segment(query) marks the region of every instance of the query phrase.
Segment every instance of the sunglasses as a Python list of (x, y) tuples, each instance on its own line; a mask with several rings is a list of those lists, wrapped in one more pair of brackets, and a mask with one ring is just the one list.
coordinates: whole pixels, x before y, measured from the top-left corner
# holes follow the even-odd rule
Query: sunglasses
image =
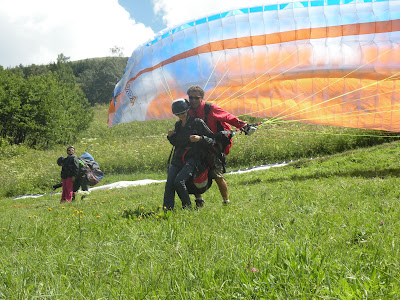
[(202, 99), (202, 96), (189, 96), (189, 100), (198, 100)]
[(178, 114), (174, 114), (177, 116), (183, 115), (184, 114), (188, 112), (186, 111)]

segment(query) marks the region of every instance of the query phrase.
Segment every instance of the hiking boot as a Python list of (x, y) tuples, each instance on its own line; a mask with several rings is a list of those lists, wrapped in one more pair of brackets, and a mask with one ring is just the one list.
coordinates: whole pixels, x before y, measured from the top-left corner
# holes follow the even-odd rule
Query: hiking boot
[(197, 199), (195, 200), (196, 204), (196, 208), (200, 208), (205, 206), (205, 203), (203, 199)]
[(230, 203), (229, 199), (224, 199), (222, 202), (222, 204), (226, 205)]

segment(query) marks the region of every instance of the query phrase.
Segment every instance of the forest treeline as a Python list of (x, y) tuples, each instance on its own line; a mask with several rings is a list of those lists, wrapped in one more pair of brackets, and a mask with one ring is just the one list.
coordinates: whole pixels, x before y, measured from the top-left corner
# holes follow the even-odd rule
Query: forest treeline
[(88, 59), (73, 62), (69, 62), (69, 58), (61, 54), (57, 57), (57, 62), (46, 65), (19, 66), (12, 68), (5, 69), (0, 66), (0, 147), (4, 144), (24, 144), (30, 147), (41, 148), (47, 148), (57, 144), (64, 144), (73, 143), (82, 131), (87, 129), (93, 118), (93, 113), (90, 107), (96, 104), (110, 103), (115, 85), (120, 79), (123, 74), (127, 61), (127, 57), (111, 57)]

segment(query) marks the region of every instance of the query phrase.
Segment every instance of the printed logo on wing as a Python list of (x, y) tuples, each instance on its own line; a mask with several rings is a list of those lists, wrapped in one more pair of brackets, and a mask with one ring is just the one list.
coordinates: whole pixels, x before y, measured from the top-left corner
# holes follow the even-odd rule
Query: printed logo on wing
[(133, 95), (133, 94), (130, 88), (130, 85), (128, 85), (125, 90), (128, 97), (131, 101), (130, 102), (132, 105), (132, 107), (135, 103), (137, 97)]

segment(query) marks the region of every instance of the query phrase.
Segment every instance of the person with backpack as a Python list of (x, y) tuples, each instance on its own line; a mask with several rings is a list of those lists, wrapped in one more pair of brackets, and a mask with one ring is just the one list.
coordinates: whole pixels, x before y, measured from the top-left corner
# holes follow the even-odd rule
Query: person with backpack
[[(212, 170), (212, 175), (218, 186), (223, 200), (223, 204), (229, 204), (229, 196), (227, 184), (223, 176), (225, 172), (225, 157), (229, 152), (231, 145), (231, 136), (228, 134), (231, 130), (231, 125), (242, 129), (242, 131), (249, 135), (253, 133), (256, 128), (239, 119), (235, 116), (224, 110), (217, 105), (208, 103), (204, 101), (204, 89), (197, 85), (192, 85), (187, 91), (190, 105), (189, 114), (193, 117), (203, 119), (211, 131), (215, 134), (223, 138), (219, 140), (218, 147), (219, 155), (214, 157), (214, 167)], [(195, 194), (197, 201), (204, 201), (201, 194)]]
[(74, 183), (78, 175), (79, 165), (78, 158), (74, 154), (75, 150), (73, 146), (69, 146), (67, 149), (67, 154), (68, 154), (66, 158), (60, 156), (57, 160), (57, 164), (62, 167), (61, 173), (62, 185), (62, 194), (61, 198), (60, 203), (67, 202), (72, 202), (74, 193), (73, 190)]
[[(165, 211), (172, 210), (175, 205), (175, 192), (177, 193), (182, 202), (182, 208), (191, 208), (191, 203), (188, 188), (186, 184), (193, 175), (195, 171), (205, 160), (209, 148), (215, 145), (214, 135), (201, 119), (191, 117), (188, 112), (189, 108), (189, 102), (185, 99), (178, 99), (172, 102), (172, 112), (180, 119), (175, 124), (175, 130), (169, 130), (167, 138), (171, 144), (175, 147), (172, 156), (168, 170), (167, 180), (165, 186), (163, 205)], [(201, 203), (196, 203), (197, 207), (202, 206)]]

